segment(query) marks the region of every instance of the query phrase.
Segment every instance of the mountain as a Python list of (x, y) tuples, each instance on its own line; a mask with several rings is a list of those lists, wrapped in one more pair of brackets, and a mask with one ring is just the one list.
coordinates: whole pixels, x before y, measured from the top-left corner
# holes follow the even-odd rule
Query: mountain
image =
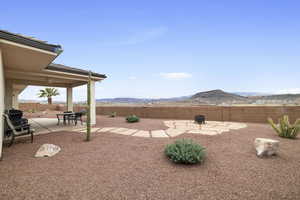
[[(129, 98), (131, 97), (96, 99), (97, 103), (104, 104), (133, 104), (131, 105), (140, 104), (172, 105), (180, 105), (184, 106), (189, 105), (222, 105), (241, 104), (264, 105), (275, 105), (273, 104), (282, 105), (300, 105), (300, 94), (281, 94), (273, 95), (261, 93), (251, 92), (241, 92), (229, 93), (218, 89), (214, 90), (196, 93), (196, 94), (188, 96), (169, 98)], [(45, 101), (38, 101), (20, 100), (20, 102), (25, 103), (48, 103)], [(54, 102), (62, 104), (66, 102), (58, 102)], [(84, 102), (76, 102), (79, 103), (86, 103)]]
[(232, 103), (246, 103), (248, 100), (248, 98), (246, 97), (231, 93), (228, 93), (221, 90), (210, 90), (212, 91), (201, 92), (194, 94), (190, 99), (190, 101), (195, 102), (200, 102), (208, 104), (213, 104)]
[(125, 98), (109, 98), (101, 99), (97, 99), (97, 102), (103, 102), (118, 103), (146, 103), (151, 101), (151, 99), (143, 98), (127, 98), (123, 97)]
[(190, 96), (177, 97), (173, 98), (162, 98), (158, 99), (146, 98), (115, 98), (97, 99), (98, 104), (99, 103), (111, 103), (132, 104), (149, 104), (156, 103), (154, 104), (165, 103), (178, 103), (207, 104), (215, 104), (230, 103), (228, 104), (237, 103), (246, 103), (248, 100), (248, 98), (235, 94), (225, 92), (221, 90), (211, 90), (213, 91), (201, 92), (200, 92)]
[(207, 91), (203, 92), (200, 92), (190, 96), (177, 97), (171, 98), (162, 98), (158, 99), (148, 98), (114, 98), (98, 99), (97, 102), (99, 103), (118, 104), (116, 103), (127, 104), (167, 104), (165, 105), (171, 104), (194, 105), (215, 105), (226, 104), (230, 105), (233, 104), (250, 104), (254, 105), (275, 104), (300, 104), (300, 94), (292, 94), (270, 95), (266, 95), (262, 93), (245, 92), (233, 93), (229, 93), (218, 89), (216, 90)]
[(300, 104), (300, 94), (279, 94), (278, 95), (274, 95), (260, 96), (256, 96), (250, 97), (248, 98), (255, 102), (255, 104)]
[(120, 98), (111, 98), (97, 99), (96, 101), (100, 103), (127, 103), (131, 104), (138, 103), (148, 103), (165, 102), (169, 102), (182, 101), (187, 99), (191, 96), (183, 96), (183, 97), (165, 98), (156, 98), (158, 99), (152, 98), (133, 98), (127, 97), (129, 98), (124, 97)]
[(273, 94), (268, 93), (254, 92), (234, 92), (234, 94), (241, 96), (247, 97), (258, 96), (268, 96)]

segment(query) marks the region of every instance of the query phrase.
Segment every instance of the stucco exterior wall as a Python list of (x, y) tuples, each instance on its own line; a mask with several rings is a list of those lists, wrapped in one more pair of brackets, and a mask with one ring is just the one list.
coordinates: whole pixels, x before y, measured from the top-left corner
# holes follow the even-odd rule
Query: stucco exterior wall
[(5, 83), (4, 78), (5, 80), (4, 73), (4, 69), (2, 57), (2, 52), (0, 47), (0, 158), (2, 158), (2, 147), (3, 139), (4, 127), (4, 123), (2, 115), (5, 107), (4, 99), (5, 93)]

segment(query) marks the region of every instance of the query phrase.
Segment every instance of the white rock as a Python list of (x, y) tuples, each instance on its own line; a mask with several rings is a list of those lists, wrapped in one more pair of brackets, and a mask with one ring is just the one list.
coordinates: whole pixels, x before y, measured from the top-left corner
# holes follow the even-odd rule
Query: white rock
[(256, 138), (254, 144), (257, 154), (257, 156), (261, 157), (265, 156), (269, 156), (276, 155), (277, 151), (279, 147), (279, 141), (265, 138)]
[(58, 153), (61, 149), (59, 146), (52, 144), (43, 144), (38, 150), (35, 155), (35, 157), (51, 157)]

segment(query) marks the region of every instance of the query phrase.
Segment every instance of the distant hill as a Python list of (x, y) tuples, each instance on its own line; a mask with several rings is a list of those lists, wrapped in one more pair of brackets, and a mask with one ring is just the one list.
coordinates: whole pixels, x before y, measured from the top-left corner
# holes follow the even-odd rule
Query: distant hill
[(273, 94), (268, 93), (254, 92), (234, 92), (234, 94), (236, 94), (240, 96), (248, 97), (257, 96), (268, 96)]
[[(270, 95), (261, 93), (251, 92), (241, 92), (229, 93), (218, 89), (214, 90), (196, 93), (196, 94), (188, 96), (177, 97), (171, 98), (134, 98), (126, 97), (118, 98), (114, 98), (96, 99), (97, 103), (104, 104), (131, 104), (133, 105), (138, 104), (143, 105), (141, 104), (172, 105), (220, 105), (243, 104), (262, 105), (271, 104), (269, 105), (275, 104), (284, 105), (282, 104), (291, 105), (300, 105), (300, 94), (286, 94)], [(43, 103), (47, 103), (46, 101), (26, 100), (20, 100), (20, 102), (27, 103), (36, 103), (38, 102)], [(64, 102), (53, 102), (56, 103), (66, 103)], [(76, 102), (79, 103), (86, 103), (84, 102)]]
[(253, 102), (254, 100), (256, 104), (300, 104), (300, 94), (280, 94), (276, 95), (272, 95), (262, 96), (257, 96), (249, 97)]
[(245, 92), (229, 93), (218, 89), (216, 90), (207, 91), (203, 92), (200, 92), (190, 96), (177, 97), (171, 98), (162, 98), (158, 99), (146, 98), (114, 98), (98, 99), (97, 102), (102, 103), (115, 104), (113, 103), (130, 104), (166, 104), (179, 103), (185, 105), (211, 105), (229, 104), (227, 105), (236, 104), (251, 104), (255, 105), (266, 104), (300, 104), (300, 94), (292, 94), (270, 95), (266, 95), (262, 93), (249, 92)]
[(201, 92), (194, 94), (190, 99), (190, 101), (204, 102), (208, 104), (213, 104), (232, 103), (239, 103), (237, 102), (243, 103), (248, 101), (248, 98), (246, 97), (231, 93), (228, 93), (221, 90), (210, 90), (212, 91)]
[(129, 98), (131, 97), (125, 98), (127, 97), (119, 98), (111, 98), (97, 99), (96, 101), (100, 103), (127, 103), (131, 104), (138, 103), (148, 103), (165, 102), (172, 102), (185, 100), (189, 98), (189, 96), (183, 96), (183, 97), (165, 98), (157, 98), (159, 99), (151, 98)]

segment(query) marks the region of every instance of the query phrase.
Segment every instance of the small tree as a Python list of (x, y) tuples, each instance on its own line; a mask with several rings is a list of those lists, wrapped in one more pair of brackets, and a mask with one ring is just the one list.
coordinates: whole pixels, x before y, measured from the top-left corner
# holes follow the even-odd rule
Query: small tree
[(91, 97), (90, 99), (91, 91), (91, 72), (89, 72), (88, 82), (87, 87), (87, 128), (86, 141), (90, 141), (91, 129), (91, 120), (90, 116), (91, 110), (90, 111), (91, 107)]
[(52, 97), (54, 96), (58, 96), (59, 94), (58, 90), (55, 88), (46, 88), (42, 90), (40, 90), (40, 93), (39, 91), (38, 95), (40, 98), (47, 97), (48, 101), (48, 104), (52, 104)]

